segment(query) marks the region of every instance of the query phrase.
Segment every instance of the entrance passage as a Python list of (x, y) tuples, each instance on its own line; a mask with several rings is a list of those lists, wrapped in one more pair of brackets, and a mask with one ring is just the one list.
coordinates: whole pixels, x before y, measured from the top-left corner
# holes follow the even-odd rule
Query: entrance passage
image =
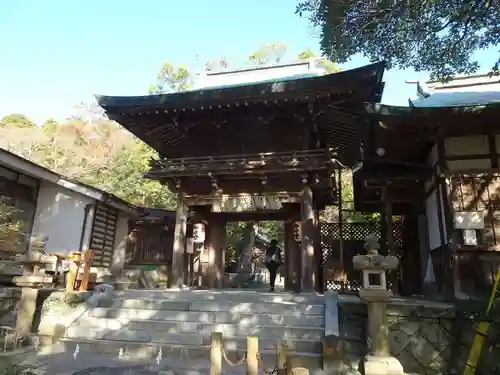
[[(285, 261), (284, 256), (285, 252), (284, 247), (285, 234), (283, 221), (260, 221), (258, 222), (230, 222), (226, 224), (226, 234), (225, 263), (224, 271), (225, 273), (225, 287), (248, 289), (262, 289), (269, 288), (270, 274), (266, 266), (266, 252), (272, 240), (276, 240), (280, 260)], [(279, 266), (275, 285), (280, 289), (284, 289), (285, 269), (284, 263)]]

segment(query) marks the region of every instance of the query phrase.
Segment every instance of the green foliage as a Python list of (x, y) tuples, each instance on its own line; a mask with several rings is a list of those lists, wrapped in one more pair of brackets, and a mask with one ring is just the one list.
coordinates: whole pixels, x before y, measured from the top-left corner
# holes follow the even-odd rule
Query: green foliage
[(102, 168), (88, 182), (100, 187), (104, 190), (110, 192), (133, 204), (157, 208), (175, 208), (175, 199), (167, 187), (161, 184), (157, 181), (146, 179), (142, 176), (149, 170), (150, 159), (157, 158), (157, 153), (144, 143), (137, 140), (136, 142), (125, 148), (118, 153)]
[[(240, 255), (245, 242), (244, 237), (248, 230), (247, 226), (248, 222), (231, 222), (226, 224), (226, 242), (227, 246), (226, 251), (226, 264), (236, 263), (239, 256)], [(270, 240), (275, 239), (283, 246), (285, 237), (284, 232), (284, 223), (279, 221), (262, 221), (256, 223), (256, 231)]]
[(317, 57), (317, 54), (310, 49), (310, 48), (307, 49), (301, 52), (297, 55), (297, 58), (300, 60), (306, 60), (311, 59)]
[[(321, 64), (322, 64), (327, 73), (334, 73), (339, 72), (342, 70), (339, 65), (336, 64), (327, 59), (323, 58), (321, 60)], [(305, 60), (312, 59), (317, 57), (319, 56), (315, 53), (309, 48), (297, 54), (297, 58), (300, 60)]]
[(335, 206), (328, 206), (320, 215), (320, 220), (327, 222), (337, 222), (341, 220), (349, 222), (363, 222), (367, 221), (380, 220), (380, 214), (365, 214), (355, 211), (354, 206), (354, 188), (352, 182), (352, 174), (349, 170), (345, 170), (342, 172), (341, 183), (341, 195), (342, 213), (339, 212), (339, 207)]
[(7, 203), (6, 200), (0, 197), (0, 251), (6, 251), (11, 252), (16, 251), (18, 246), (22, 244), (23, 227), (23, 223), (16, 218), (18, 210)]
[(9, 127), (24, 128), (28, 128), (36, 126), (35, 124), (28, 119), (25, 115), (21, 114), (11, 114), (4, 116), (0, 121), (0, 127)]
[(65, 123), (58, 123), (53, 120), (46, 121), (41, 127), (19, 128), (13, 126), (0, 128), (0, 146), (38, 164), (63, 175), (106, 191), (134, 204), (162, 208), (173, 208), (173, 198), (169, 190), (158, 182), (146, 179), (142, 176), (149, 168), (149, 159), (157, 156), (156, 152), (112, 121), (107, 120), (88, 104), (81, 104), (78, 113)]
[(277, 240), (279, 244), (283, 245), (285, 237), (284, 232), (284, 223), (279, 221), (262, 221), (257, 224), (257, 231), (262, 234), (266, 237), (271, 240), (273, 239)]
[(2, 368), (0, 368), (0, 375), (36, 375), (36, 369), (31, 366), (23, 364), (20, 362), (9, 361), (8, 363), (2, 365)]
[[(418, 71), (430, 71), (431, 78), (446, 80), (456, 74), (469, 74), (475, 72), (479, 66), (477, 62), (472, 60), (472, 54), (477, 50), (498, 46), (500, 42), (500, 0), (479, 1), (459, 0), (428, 0), (418, 1), (388, 0), (376, 1), (354, 0), (303, 0), (297, 5), (296, 12), (301, 16), (307, 14), (314, 26), (321, 30), (321, 50), (330, 60), (344, 63), (359, 52), (373, 61), (386, 61), (389, 68), (412, 68)], [(500, 58), (493, 68), (498, 71)]]
[(248, 56), (248, 58), (252, 64), (258, 65), (262, 65), (267, 64), (273, 62), (279, 64), (286, 53), (288, 49), (287, 45), (281, 42), (273, 42), (275, 43), (267, 44), (262, 46), (257, 50)]
[(208, 72), (213, 71), (219, 69), (227, 69), (230, 65), (230, 61), (224, 56), (223, 56), (218, 57), (220, 58), (207, 60), (205, 63), (205, 70)]
[(156, 83), (151, 86), (148, 90), (150, 94), (162, 94), (168, 92), (177, 91), (181, 91), (189, 88), (193, 85), (191, 80), (192, 76), (190, 72), (186, 66), (181, 66), (177, 67), (166, 61), (161, 68), (157, 76)]

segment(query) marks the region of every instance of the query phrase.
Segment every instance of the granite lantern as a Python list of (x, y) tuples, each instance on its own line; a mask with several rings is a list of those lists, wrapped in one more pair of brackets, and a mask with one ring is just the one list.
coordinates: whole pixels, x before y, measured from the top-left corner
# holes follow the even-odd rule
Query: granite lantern
[(400, 363), (396, 358), (392, 357), (389, 351), (389, 334), (386, 311), (386, 305), (393, 292), (387, 289), (386, 272), (397, 268), (399, 260), (393, 256), (384, 256), (378, 253), (380, 247), (378, 237), (370, 235), (365, 238), (365, 245), (366, 255), (358, 255), (353, 257), (353, 262), (354, 268), (361, 270), (363, 279), (363, 288), (359, 293), (360, 297), (367, 302), (368, 318), (368, 328), (369, 354), (365, 359), (365, 375), (381, 375), (386, 374), (397, 375), (405, 373)]

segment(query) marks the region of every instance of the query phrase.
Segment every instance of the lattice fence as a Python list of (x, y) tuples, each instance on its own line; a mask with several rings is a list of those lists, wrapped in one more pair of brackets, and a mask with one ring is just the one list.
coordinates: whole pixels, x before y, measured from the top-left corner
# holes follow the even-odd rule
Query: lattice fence
[[(377, 237), (382, 238), (382, 231), (379, 223), (375, 222), (352, 223), (324, 222), (320, 224), (320, 237), (322, 253), (322, 259), (323, 275), (326, 290), (333, 290), (344, 293), (357, 292), (361, 289), (361, 276), (360, 272), (354, 269), (352, 263), (353, 256), (364, 253), (364, 239), (370, 234), (376, 235)], [(403, 221), (395, 221), (393, 228), (394, 245), (396, 248), (396, 253), (400, 260), (403, 255)], [(398, 273), (394, 276), (389, 275), (389, 287), (391, 287), (391, 281), (399, 277)]]

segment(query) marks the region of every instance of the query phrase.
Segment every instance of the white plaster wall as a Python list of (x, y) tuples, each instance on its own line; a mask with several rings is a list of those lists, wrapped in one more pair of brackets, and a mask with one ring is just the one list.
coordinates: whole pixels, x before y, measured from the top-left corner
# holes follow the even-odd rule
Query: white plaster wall
[(93, 199), (55, 184), (48, 182), (42, 182), (39, 191), (37, 206), (32, 234), (47, 236), (48, 240), (46, 248), (47, 252), (67, 253), (79, 250), (80, 241), (85, 212), (85, 205), (94, 203)]

